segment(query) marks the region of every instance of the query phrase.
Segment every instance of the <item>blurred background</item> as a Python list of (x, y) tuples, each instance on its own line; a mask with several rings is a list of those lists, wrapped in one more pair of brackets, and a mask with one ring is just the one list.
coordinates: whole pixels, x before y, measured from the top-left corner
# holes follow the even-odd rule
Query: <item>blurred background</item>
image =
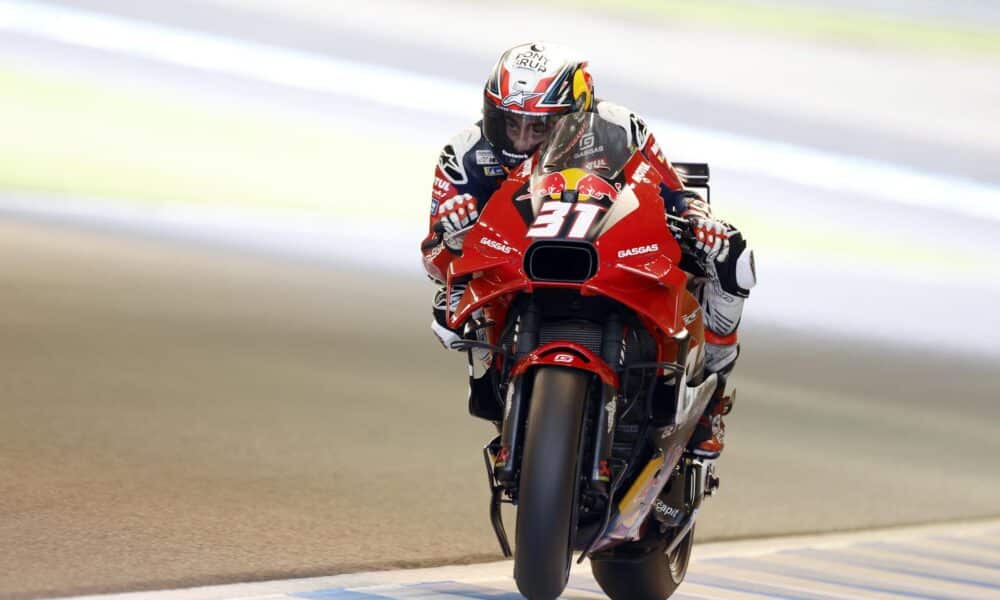
[(373, 0), (178, 0), (162, 3), (116, 0), (0, 1), (0, 598), (127, 590), (497, 559), (480, 450), (492, 428), (466, 415), (464, 357), (440, 349), (428, 330), (432, 286), (423, 278), (417, 244), (425, 231), (433, 166), (444, 142), (478, 118), (485, 75), (504, 48), (532, 39), (565, 43), (589, 57), (597, 92), (644, 115), (670, 159), (711, 163), (714, 210), (741, 227), (756, 249), (759, 283), (747, 305), (720, 491), (699, 521), (699, 541), (946, 521), (999, 515), (1000, 260), (1000, 7), (987, 0), (810, 0), (485, 2)]

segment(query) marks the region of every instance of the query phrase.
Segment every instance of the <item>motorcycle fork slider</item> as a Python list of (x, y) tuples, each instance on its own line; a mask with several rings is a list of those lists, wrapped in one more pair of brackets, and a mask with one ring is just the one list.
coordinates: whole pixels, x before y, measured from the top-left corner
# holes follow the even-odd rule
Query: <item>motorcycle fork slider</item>
[[(505, 487), (511, 488), (516, 486), (520, 449), (520, 434), (524, 421), (523, 410), (524, 388), (527, 382), (523, 376), (517, 376), (509, 383), (502, 424), (500, 448), (493, 470), (494, 477)], [(538, 335), (541, 325), (541, 317), (539, 309), (533, 302), (529, 302), (522, 313), (518, 326), (518, 337), (515, 363), (538, 347)]]
[(602, 388), (602, 393), (596, 408), (597, 412), (595, 421), (593, 453), (591, 457), (590, 474), (589, 482), (591, 489), (606, 496), (612, 476), (609, 460), (613, 442), (614, 420), (617, 409), (616, 391), (610, 386), (605, 384)]
[(508, 387), (508, 396), (505, 405), (500, 440), (500, 446), (492, 468), (493, 477), (504, 487), (511, 487), (516, 484), (517, 466), (519, 459), (521, 425), (523, 421), (523, 377), (517, 376)]
[[(605, 383), (601, 389), (601, 395), (597, 402), (594, 430), (594, 444), (589, 476), (589, 485), (591, 489), (603, 495), (607, 495), (612, 476), (609, 460), (611, 453), (617, 408), (617, 394), (615, 389)], [(622, 355), (623, 326), (619, 314), (613, 313), (607, 317), (603, 327), (601, 350), (601, 359), (617, 371)]]
[(490, 504), (490, 522), (505, 559), (513, 556), (502, 518), (501, 506), (504, 501), (503, 498), (504, 488), (497, 483), (494, 473), (494, 466), (496, 458), (493, 448), (499, 448), (500, 438), (498, 437), (484, 447), (483, 452), (488, 482), (491, 491)]

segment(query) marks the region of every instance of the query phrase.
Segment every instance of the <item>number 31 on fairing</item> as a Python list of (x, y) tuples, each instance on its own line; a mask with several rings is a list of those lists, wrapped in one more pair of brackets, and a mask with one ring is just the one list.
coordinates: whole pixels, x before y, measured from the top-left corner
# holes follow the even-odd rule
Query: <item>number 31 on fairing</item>
[[(571, 203), (559, 201), (549, 201), (543, 203), (532, 226), (527, 233), (527, 237), (540, 238), (558, 237), (566, 227), (568, 223), (573, 223), (563, 237), (578, 239), (583, 238), (604, 207), (595, 204), (581, 203)], [(574, 215), (570, 216), (571, 211)]]

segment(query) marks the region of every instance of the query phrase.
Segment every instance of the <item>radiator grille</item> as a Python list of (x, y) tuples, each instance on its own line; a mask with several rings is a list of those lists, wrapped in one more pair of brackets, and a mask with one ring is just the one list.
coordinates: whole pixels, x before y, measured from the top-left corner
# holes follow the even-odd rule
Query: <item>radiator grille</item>
[(568, 341), (582, 345), (598, 356), (601, 356), (602, 329), (589, 321), (572, 321), (545, 323), (542, 327), (540, 333), (540, 343), (544, 344), (555, 341)]

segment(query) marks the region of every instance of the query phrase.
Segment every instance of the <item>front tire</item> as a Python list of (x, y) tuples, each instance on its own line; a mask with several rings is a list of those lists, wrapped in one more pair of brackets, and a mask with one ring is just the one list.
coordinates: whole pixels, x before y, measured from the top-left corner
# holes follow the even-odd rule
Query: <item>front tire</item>
[(567, 584), (570, 570), (577, 504), (579, 500), (579, 460), (582, 424), (590, 375), (584, 372), (556, 367), (540, 367), (535, 377), (524, 441), (518, 498), (514, 574), (519, 591), (530, 600), (553, 600), (561, 594)]
[(591, 568), (596, 580), (604, 592), (613, 600), (664, 600), (672, 595), (685, 577), (693, 545), (694, 531), (693, 526), (674, 551), (667, 556), (664, 552), (670, 540), (657, 540), (653, 545), (642, 541), (591, 557)]

